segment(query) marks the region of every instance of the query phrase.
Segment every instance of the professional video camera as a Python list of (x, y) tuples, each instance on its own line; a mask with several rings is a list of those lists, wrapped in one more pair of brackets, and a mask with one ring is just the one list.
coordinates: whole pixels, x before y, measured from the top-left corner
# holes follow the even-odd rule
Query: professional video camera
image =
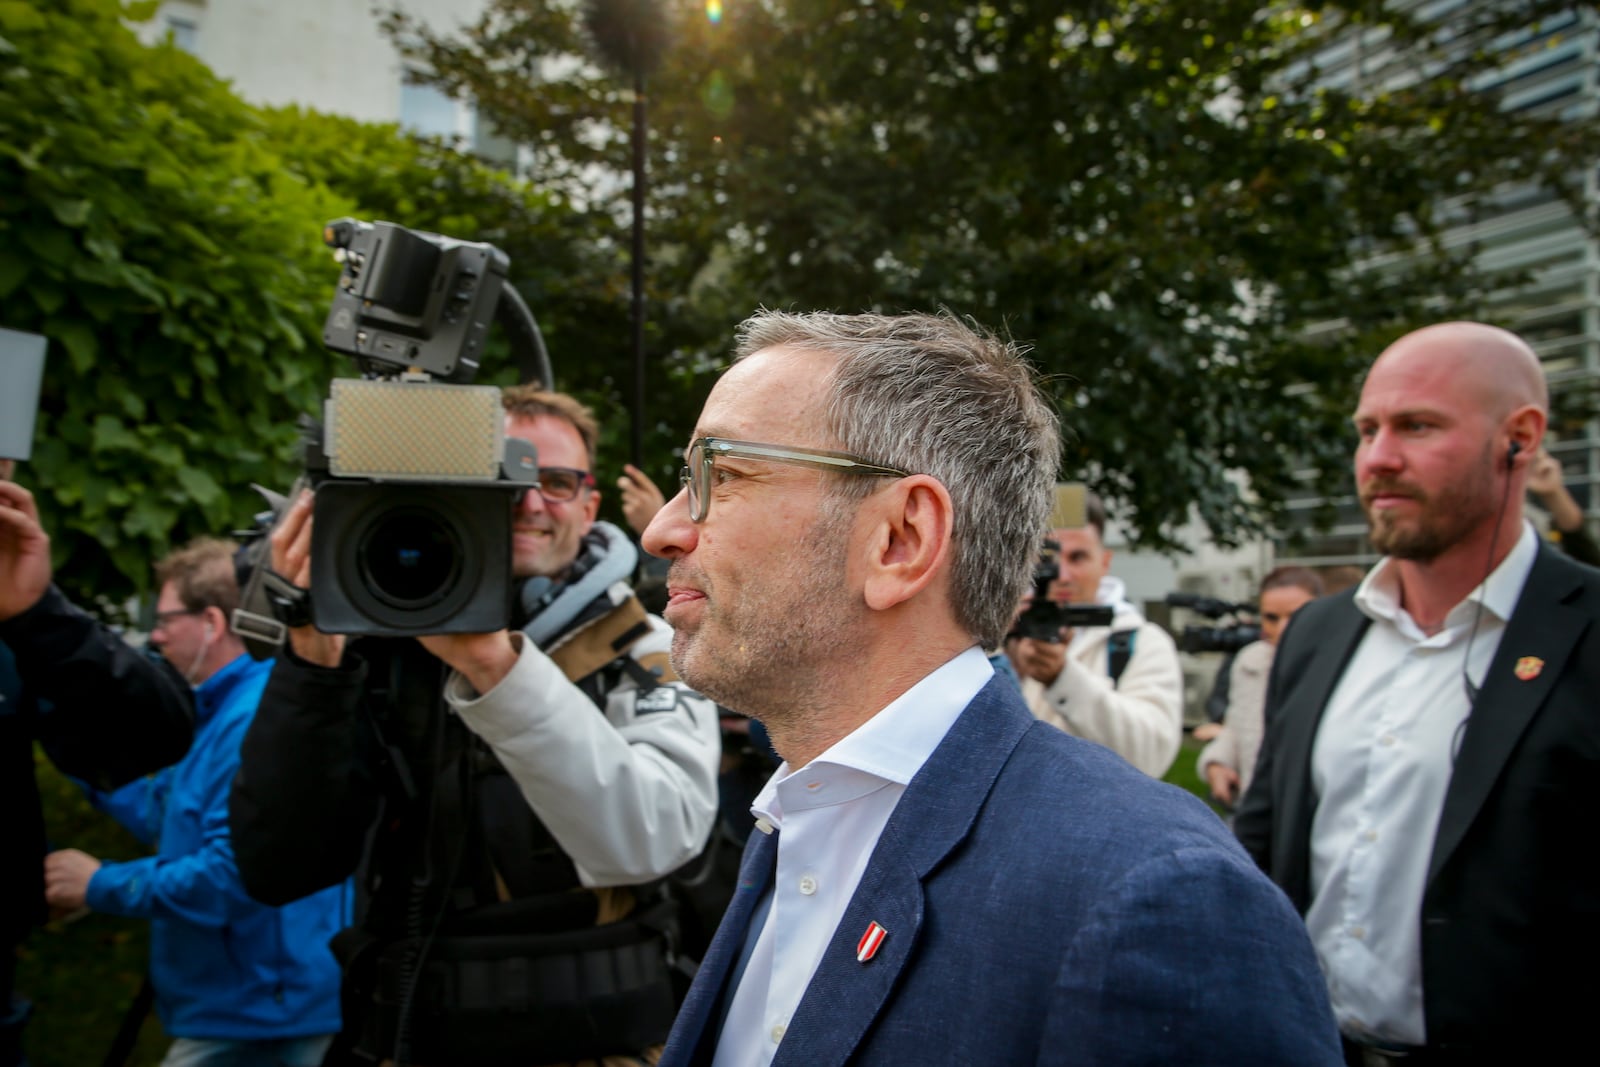
[(1060, 544), (1053, 539), (1045, 538), (1040, 558), (1034, 569), (1032, 596), (1025, 610), (1020, 614), (1008, 636), (1053, 642), (1059, 642), (1062, 628), (1110, 626), (1115, 611), (1109, 606), (1094, 604), (1056, 604), (1049, 596), (1050, 586), (1059, 573)]
[(1221, 626), (1185, 626), (1177, 642), (1180, 651), (1192, 653), (1211, 652), (1234, 653), (1260, 638), (1260, 626), (1243, 621), (1238, 616), (1255, 614), (1255, 605), (1231, 602), (1197, 594), (1174, 592), (1164, 597), (1166, 605), (1188, 609), (1213, 620), (1235, 615), (1235, 622)]
[[(343, 265), (323, 334), (328, 348), (354, 356), (363, 377), (334, 379), (321, 423), (304, 420), (306, 482), (315, 490), (309, 621), (328, 633), (392, 635), (492, 631), (507, 626), (512, 611), (511, 526), (516, 495), (537, 486), (538, 462), (532, 446), (505, 435), (499, 388), (467, 384), (477, 372), (492, 318), (506, 328), (515, 355), (548, 385), (551, 375), (537, 324), (506, 278), (510, 260), (497, 247), (407, 229), (392, 223), (340, 219), (326, 224), (324, 238)], [(276, 620), (247, 610), (236, 616), (236, 630), (260, 643), (282, 645), (285, 618), (297, 617), (296, 591), (267, 575)]]

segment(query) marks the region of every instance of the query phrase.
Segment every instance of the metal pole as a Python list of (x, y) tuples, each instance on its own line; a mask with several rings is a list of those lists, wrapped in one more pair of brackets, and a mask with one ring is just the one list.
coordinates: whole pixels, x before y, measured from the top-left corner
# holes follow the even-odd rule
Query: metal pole
[(646, 180), (645, 129), (646, 118), (643, 73), (635, 71), (632, 141), (633, 151), (631, 301), (634, 376), (631, 418), (631, 461), (637, 467), (644, 468), (642, 455), (645, 412), (645, 375), (644, 216), (645, 184)]

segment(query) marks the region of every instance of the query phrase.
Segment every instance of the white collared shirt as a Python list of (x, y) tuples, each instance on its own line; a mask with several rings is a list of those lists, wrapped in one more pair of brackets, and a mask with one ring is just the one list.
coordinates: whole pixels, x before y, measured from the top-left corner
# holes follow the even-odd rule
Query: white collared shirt
[(1314, 743), (1311, 772), (1318, 803), (1311, 830), (1311, 904), (1305, 919), (1329, 986), (1330, 998), (1341, 1030), (1352, 1036), (1408, 1045), (1425, 1045), (1420, 952), (1420, 910), (1433, 843), (1470, 707), (1463, 672), (1480, 688), (1536, 557), (1538, 540), (1531, 524), (1525, 524), (1519, 541), (1486, 581), (1449, 612), (1439, 633), (1425, 635), (1399, 601), (1398, 577), (1389, 558), (1380, 562), (1361, 584), (1354, 599), (1359, 609), (1373, 620), (1331, 696)]
[[(969, 703), (994, 674), (983, 651), (974, 646), (951, 659), (798, 771), (783, 763), (752, 804), (752, 812), (780, 831), (776, 872), (770, 911), (729, 1005), (713, 1067), (764, 1067), (772, 1061), (783, 1035), (851, 899), (882, 832), (906, 787)], [(854, 942), (865, 930), (842, 933)]]

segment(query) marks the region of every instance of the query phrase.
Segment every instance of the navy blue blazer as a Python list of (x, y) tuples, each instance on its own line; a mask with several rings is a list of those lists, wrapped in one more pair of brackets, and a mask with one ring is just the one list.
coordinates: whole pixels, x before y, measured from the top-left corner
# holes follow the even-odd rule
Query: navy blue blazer
[[(1223, 1065), (1342, 1063), (1325, 989), (1303, 926), (1286, 898), (1259, 872), (1210, 810), (1186, 792), (1150, 779), (1101, 746), (1076, 739), (1032, 718), (1013, 686), (997, 677), (973, 700), (911, 783), (894, 812), (775, 1054), (774, 1065), (912, 1064)], [(772, 878), (777, 835), (751, 833), (737, 890), (669, 1038), (662, 1067), (710, 1062), (724, 985), (746, 936), (754, 906)], [(858, 963), (857, 942), (873, 922), (888, 931), (875, 955)]]

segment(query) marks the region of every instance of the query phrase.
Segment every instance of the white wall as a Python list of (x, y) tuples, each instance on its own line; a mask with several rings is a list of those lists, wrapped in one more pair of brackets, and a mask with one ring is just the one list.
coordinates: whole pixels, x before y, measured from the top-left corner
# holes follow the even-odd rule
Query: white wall
[[(135, 28), (143, 40), (154, 41), (167, 35), (174, 19), (194, 25), (192, 51), (250, 102), (263, 105), (297, 104), (366, 121), (392, 122), (401, 120), (402, 61), (380, 28), (368, 0), (166, 0), (153, 20)], [(399, 5), (437, 30), (451, 30), (477, 17), (483, 0), (404, 0)]]

